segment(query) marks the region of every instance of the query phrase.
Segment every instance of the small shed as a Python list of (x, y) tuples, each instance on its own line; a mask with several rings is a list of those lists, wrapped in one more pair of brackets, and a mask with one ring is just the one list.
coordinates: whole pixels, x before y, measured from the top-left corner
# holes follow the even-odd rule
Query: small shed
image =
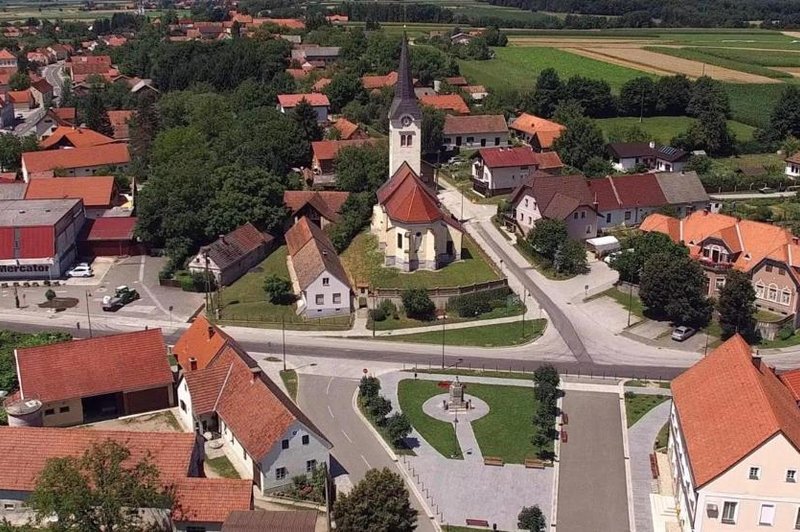
[(590, 249), (594, 252), (597, 258), (601, 258), (616, 251), (620, 250), (621, 246), (619, 240), (613, 236), (605, 236), (588, 239), (587, 238), (586, 243)]

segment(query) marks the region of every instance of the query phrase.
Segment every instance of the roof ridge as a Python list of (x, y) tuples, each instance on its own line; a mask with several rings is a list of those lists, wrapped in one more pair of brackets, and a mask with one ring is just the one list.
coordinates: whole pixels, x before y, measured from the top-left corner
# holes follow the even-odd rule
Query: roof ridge
[(216, 413), (220, 399), (229, 379), (235, 362), (232, 359), (225, 378), (221, 387), (219, 391), (212, 410)]
[(611, 186), (611, 188), (616, 200), (619, 208), (622, 208), (622, 202), (613, 179), (612, 176), (607, 176), (607, 180), (608, 179)]

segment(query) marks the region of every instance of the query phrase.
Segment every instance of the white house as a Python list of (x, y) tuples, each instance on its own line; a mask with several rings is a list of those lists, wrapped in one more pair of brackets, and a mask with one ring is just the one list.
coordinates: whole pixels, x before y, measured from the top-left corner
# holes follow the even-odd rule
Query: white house
[(274, 239), (271, 235), (261, 232), (249, 222), (222, 236), (210, 244), (202, 247), (197, 255), (190, 262), (187, 269), (194, 273), (203, 273), (207, 272), (215, 278), (217, 284), (224, 286), (230, 285), (252, 268), (264, 260), (271, 250)]
[(293, 477), (312, 473), (317, 467), (328, 463), (331, 444), (302, 412), (234, 341), (229, 340), (225, 346), (207, 367), (184, 373), (178, 385), (178, 402), (181, 421), (199, 433), (210, 431), (219, 433), (224, 442), (226, 455), (243, 477), (250, 478), (263, 494), (291, 485)]
[(562, 220), (565, 222), (570, 239), (583, 240), (597, 236), (597, 216), (585, 178), (579, 175), (563, 176), (542, 175), (529, 178), (516, 189), (509, 200), (513, 208), (510, 217), (518, 230), (525, 236), (536, 224), (542, 218)]
[(626, 142), (608, 143), (607, 150), (611, 159), (612, 168), (621, 172), (630, 172), (642, 167), (646, 170), (654, 170), (660, 172), (681, 172), (688, 161), (691, 154), (681, 149), (668, 146), (658, 145), (652, 142)]
[(292, 111), (300, 102), (304, 100), (312, 106), (317, 115), (317, 121), (320, 123), (327, 123), (330, 105), (328, 98), (325, 94), (317, 93), (309, 93), (307, 94), (284, 94), (278, 95), (278, 110), (285, 114)]
[(352, 308), (352, 292), (347, 275), (332, 244), (321, 228), (304, 216), (285, 233), (289, 254), (287, 259), (294, 292), (298, 295), (298, 303), (297, 312), (307, 317), (320, 317), (349, 314)]
[(450, 150), (457, 148), (469, 148), (507, 146), (509, 133), (504, 115), (466, 115), (462, 116), (447, 114), (443, 128), (443, 149)]
[(797, 485), (800, 467), (800, 411), (792, 392), (760, 357), (754, 357), (749, 346), (739, 335), (735, 335), (672, 382), (673, 403), (670, 417), (668, 453), (675, 492), (677, 514), (682, 532), (699, 532), (773, 530), (797, 530), (800, 523), (800, 491)]
[(785, 173), (788, 177), (795, 178), (800, 177), (800, 151), (788, 157), (784, 160), (786, 164), (785, 169)]
[(507, 147), (485, 148), (481, 149), (473, 155), (472, 173), (474, 190), (482, 195), (489, 196), (511, 192), (528, 179), (534, 172), (555, 173), (564, 166), (556, 152), (535, 152), (529, 145), (519, 147)]

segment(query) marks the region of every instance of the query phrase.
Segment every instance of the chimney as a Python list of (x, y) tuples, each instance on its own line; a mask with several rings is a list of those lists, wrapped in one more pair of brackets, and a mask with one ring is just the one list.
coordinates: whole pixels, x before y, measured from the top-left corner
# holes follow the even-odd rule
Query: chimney
[(649, 146), (651, 149), (655, 149), (656, 145), (654, 141), (650, 141)]
[(221, 235), (223, 234), (219, 235), (219, 240), (224, 244), (226, 244), (225, 235)]
[(250, 383), (252, 384), (254, 383), (257, 377), (261, 372), (261, 371), (260, 367), (253, 367), (249, 369), (251, 374)]
[(757, 350), (756, 355), (752, 356), (752, 360), (753, 364), (756, 369), (761, 370), (762, 357), (758, 356), (758, 352)]
[(193, 371), (197, 370), (197, 359), (194, 357), (190, 357), (189, 360), (189, 368), (192, 372)]
[(323, 256), (327, 256), (328, 253), (326, 252), (328, 251), (323, 249), (322, 252)]
[(209, 339), (213, 337), (215, 333), (215, 330), (213, 326), (209, 325), (207, 329), (208, 333), (208, 337)]

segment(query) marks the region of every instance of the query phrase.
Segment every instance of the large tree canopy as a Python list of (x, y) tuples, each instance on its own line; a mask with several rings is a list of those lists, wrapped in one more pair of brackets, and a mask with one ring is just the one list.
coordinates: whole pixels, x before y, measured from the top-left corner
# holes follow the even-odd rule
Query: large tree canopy
[(398, 474), (386, 468), (380, 470), (374, 469), (369, 470), (361, 481), (357, 483), (350, 493), (339, 498), (333, 506), (337, 529), (343, 532), (362, 532), (368, 530), (374, 532), (410, 532), (416, 528), (417, 512), (410, 504), (408, 492), (402, 479)]

